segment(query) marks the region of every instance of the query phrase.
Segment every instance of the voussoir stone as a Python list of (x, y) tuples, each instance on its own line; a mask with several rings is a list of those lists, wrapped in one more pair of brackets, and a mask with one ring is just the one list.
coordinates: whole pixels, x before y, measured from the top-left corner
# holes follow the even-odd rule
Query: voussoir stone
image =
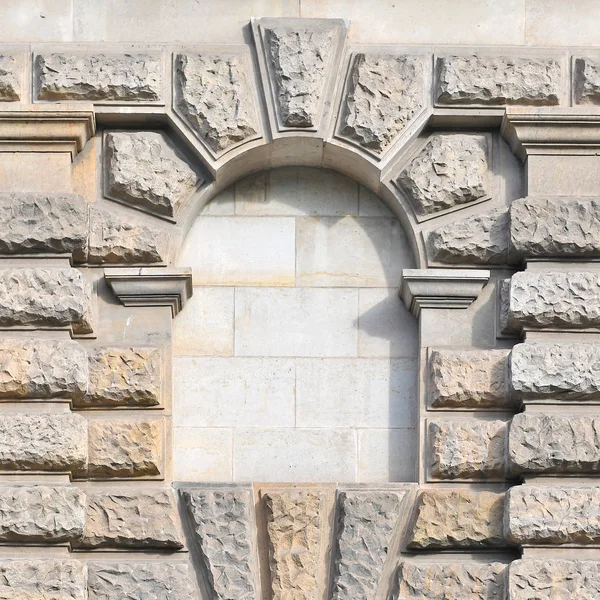
[(199, 177), (187, 163), (179, 157), (170, 145), (164, 133), (143, 131), (141, 132), (114, 132), (107, 134), (105, 143), (106, 151), (106, 177), (107, 195), (112, 198), (151, 212), (172, 217), (175, 213), (177, 207), (191, 195), (199, 181)]
[(442, 564), (405, 561), (400, 564), (398, 571), (398, 589), (397, 600), (505, 600), (505, 573), (507, 565), (495, 562), (490, 564), (474, 563), (460, 563)]
[(37, 81), (37, 91), (38, 99), (51, 101), (70, 100), (95, 101), (155, 101), (161, 99), (162, 77), (162, 62), (159, 54), (110, 54), (55, 53), (35, 56), (34, 68)]
[(436, 69), (437, 77), (436, 94), (437, 102), (443, 104), (490, 104), (555, 105), (559, 104), (562, 74), (559, 60), (551, 58), (531, 58), (520, 57), (467, 55), (437, 57)]
[(403, 490), (366, 490), (339, 492), (337, 506), (337, 546), (335, 550), (333, 600), (352, 600), (359, 598), (366, 600), (374, 600), (379, 589), (382, 572), (389, 555), (392, 539), (397, 529), (407, 491)]
[(175, 81), (175, 106), (180, 115), (214, 154), (219, 154), (257, 135), (259, 128), (249, 78), (243, 58), (238, 55), (178, 54), (175, 59), (174, 75)]
[(480, 134), (437, 134), (431, 136), (425, 146), (400, 174), (396, 181), (401, 190), (407, 195), (418, 215), (428, 215), (473, 202), (491, 195), (487, 136)]
[(425, 57), (361, 53), (354, 56), (349, 75), (348, 88), (342, 120), (341, 135), (346, 138), (377, 154), (383, 153), (395, 140), (399, 134), (424, 107), (426, 103), (425, 92)]
[(420, 492), (417, 508), (417, 518), (413, 528), (408, 547), (419, 549), (437, 549), (495, 547), (504, 545), (503, 524), (504, 502), (504, 493), (478, 492), (468, 489), (451, 490), (447, 489), (430, 489)]
[(577, 104), (600, 104), (600, 60), (597, 58), (584, 57), (575, 59), (574, 64), (574, 99)]
[(212, 597), (216, 600), (255, 600), (256, 596), (255, 580), (256, 576), (253, 554), (251, 515), (254, 507), (251, 490), (246, 488), (228, 489), (189, 488), (181, 491), (181, 495), (194, 531), (194, 540), (212, 588)]
[(21, 85), (19, 80), (20, 74), (19, 72), (22, 67), (21, 61), (14, 56), (3, 54), (0, 57), (0, 102), (15, 102), (20, 100), (21, 94)]
[(191, 580), (188, 564), (176, 563), (171, 564), (162, 562), (142, 563), (99, 563), (91, 562), (88, 568), (88, 600), (196, 600), (196, 595)]
[(507, 407), (513, 404), (507, 392), (508, 383), (507, 364), (508, 350), (444, 350), (431, 350), (429, 361), (428, 399), (431, 407), (486, 408), (491, 407)]

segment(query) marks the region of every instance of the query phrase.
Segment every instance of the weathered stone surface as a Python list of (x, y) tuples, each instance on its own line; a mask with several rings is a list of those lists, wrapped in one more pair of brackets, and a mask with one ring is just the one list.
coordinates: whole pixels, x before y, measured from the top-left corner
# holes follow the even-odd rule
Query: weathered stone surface
[(264, 495), (265, 514), (269, 539), (269, 554), (273, 600), (290, 600), (314, 597), (318, 596), (318, 570), (320, 557), (321, 535), (321, 515), (323, 499), (319, 492), (300, 491), (270, 492)]
[(512, 275), (511, 282), (508, 319), (510, 323), (532, 328), (549, 327), (570, 329), (600, 328), (600, 272), (571, 271), (567, 272), (546, 272), (524, 271)]
[(76, 487), (65, 485), (50, 486), (40, 485), (21, 485), (17, 486), (0, 486), (0, 542), (25, 542), (48, 543), (73, 541), (83, 533), (85, 510), (85, 494)]
[(246, 69), (242, 57), (234, 55), (195, 55), (177, 54), (175, 61), (175, 86), (176, 94), (175, 105), (180, 114), (214, 154), (218, 154), (255, 136), (258, 131), (255, 107)]
[(111, 347), (98, 349), (89, 356), (89, 379), (88, 392), (80, 401), (80, 405), (133, 406), (151, 406), (159, 404), (161, 399), (161, 356), (159, 348), (118, 348)]
[(175, 502), (171, 489), (131, 490), (123, 492), (111, 492), (88, 494), (88, 500), (83, 538), (76, 544), (81, 547), (93, 547), (164, 548), (178, 549), (182, 547), (182, 537), (179, 529)]
[(492, 406), (503, 407), (513, 404), (507, 393), (508, 380), (507, 373), (507, 362), (508, 350), (431, 350), (429, 362), (429, 381), (428, 388), (429, 404), (434, 407), (488, 408)]
[(153, 476), (161, 474), (163, 465), (163, 442), (164, 434), (162, 422), (157, 420), (121, 420), (97, 420), (89, 422), (89, 461), (88, 476), (93, 477), (130, 477)]
[(465, 479), (495, 477), (503, 477), (505, 470), (505, 451), (506, 423), (502, 421), (434, 421), (429, 423), (430, 473), (433, 477), (443, 479)]
[(84, 563), (73, 560), (61, 560), (12, 559), (0, 561), (0, 600), (87, 600), (85, 569)]
[(600, 542), (600, 487), (535, 486), (523, 485), (509, 489), (507, 499), (507, 518), (506, 533), (509, 541), (520, 544), (561, 544), (570, 543), (587, 544)]
[(508, 453), (510, 468), (513, 473), (597, 473), (600, 469), (600, 420), (592, 415), (569, 415), (522, 413), (513, 418), (510, 428)]
[(505, 585), (504, 576), (506, 565), (501, 563), (484, 564), (480, 563), (467, 563), (439, 564), (405, 561), (400, 564), (398, 572), (398, 591), (397, 600), (504, 600)]
[(143, 131), (144, 132), (114, 132), (107, 134), (105, 143), (106, 149), (106, 191), (108, 196), (133, 206), (143, 208), (155, 213), (172, 217), (178, 206), (191, 195), (199, 181), (198, 176), (190, 166), (176, 154), (163, 133)]
[(81, 398), (87, 387), (88, 372), (87, 355), (84, 348), (76, 341), (64, 340), (20, 338), (11, 339), (5, 338), (0, 341), (0, 398), (22, 399), (31, 398), (51, 398), (58, 397), (76, 399)]
[(514, 346), (511, 355), (511, 385), (515, 395), (525, 400), (553, 399), (572, 400), (600, 399), (600, 349), (596, 344), (578, 343), (574, 344), (518, 344)]
[(21, 92), (21, 86), (19, 80), (19, 69), (21, 68), (20, 61), (14, 56), (4, 54), (0, 56), (0, 102), (14, 102), (20, 100)]
[(189, 514), (195, 534), (195, 541), (215, 600), (255, 600), (256, 596), (252, 539), (252, 529), (250, 522), (253, 505), (250, 489), (220, 489), (190, 488), (181, 491), (181, 496)]
[(0, 269), (0, 327), (17, 326), (30, 326), (63, 327), (72, 325), (82, 320), (86, 307), (86, 292), (84, 280), (80, 272), (74, 268), (53, 267), (49, 268), (28, 268)]
[(407, 125), (423, 108), (426, 102), (425, 93), (425, 57), (401, 56), (359, 53), (354, 57), (350, 71), (341, 135), (378, 154), (383, 153)]
[(397, 183), (411, 201), (416, 212), (421, 215), (428, 215), (469, 203), (491, 195), (490, 180), (487, 153), (487, 139), (485, 135), (450, 134), (444, 135), (431, 135), (423, 149), (398, 176)]
[(36, 55), (34, 68), (37, 80), (38, 99), (51, 101), (70, 100), (103, 101), (155, 101), (161, 99), (162, 77), (162, 66), (160, 56), (151, 54), (55, 54)]
[(511, 563), (508, 570), (508, 586), (507, 597), (511, 600), (560, 600), (564, 599), (591, 600), (597, 600), (600, 596), (600, 561), (560, 560), (542, 559), (544, 560), (517, 560)]
[(579, 104), (600, 104), (600, 60), (588, 57), (574, 59), (574, 90), (575, 102)]
[(320, 118), (319, 111), (331, 54), (335, 47), (333, 37), (336, 30), (329, 28), (318, 28), (290, 29), (283, 27), (265, 28), (264, 35), (267, 59), (271, 62), (280, 118), (283, 126), (304, 128), (318, 126)]
[(409, 544), (411, 548), (431, 549), (438, 548), (470, 548), (502, 546), (504, 542), (503, 531), (504, 493), (478, 492), (467, 489), (454, 490), (444, 489), (429, 489), (421, 492), (418, 502), (417, 517)]
[(89, 600), (195, 600), (196, 596), (191, 581), (191, 576), (187, 564), (157, 562), (149, 563), (121, 563), (90, 563), (88, 569), (88, 586)]
[(90, 212), (90, 226), (88, 256), (88, 261), (93, 264), (148, 263), (164, 262), (166, 258), (168, 242), (168, 236), (165, 231), (139, 223), (127, 221), (107, 211), (92, 208)]
[(468, 263), (475, 264), (506, 264), (508, 259), (509, 229), (508, 213), (504, 211), (494, 211), (488, 214), (472, 216), (432, 230), (428, 237), (428, 248), (431, 259), (435, 261), (452, 264)]
[(494, 104), (555, 105), (559, 104), (561, 84), (561, 67), (558, 59), (546, 58), (526, 58), (503, 56), (488, 56), (471, 55), (467, 56), (452, 56), (438, 57), (436, 66), (437, 76), (436, 97), (438, 102), (444, 104)]
[(332, 600), (352, 600), (359, 598), (366, 600), (375, 600), (382, 572), (398, 522), (406, 493), (404, 490), (394, 491), (371, 490), (340, 492), (338, 498), (338, 532), (335, 559), (335, 576)]

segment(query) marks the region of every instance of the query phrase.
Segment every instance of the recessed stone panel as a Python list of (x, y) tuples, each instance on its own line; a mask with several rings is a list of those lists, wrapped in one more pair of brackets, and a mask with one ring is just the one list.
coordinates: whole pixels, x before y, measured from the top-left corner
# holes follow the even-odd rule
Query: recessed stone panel
[(0, 597), (4, 600), (87, 600), (85, 564), (74, 560), (52, 559), (48, 560), (15, 558), (0, 561)]
[(0, 54), (0, 102), (18, 102), (21, 98), (22, 93), (20, 80), (22, 75), (21, 72), (24, 68), (23, 62), (19, 57), (7, 54)]
[(573, 83), (574, 89), (574, 101), (578, 104), (600, 104), (600, 58), (583, 57), (581, 58), (576, 58), (573, 65), (574, 71), (574, 79)]

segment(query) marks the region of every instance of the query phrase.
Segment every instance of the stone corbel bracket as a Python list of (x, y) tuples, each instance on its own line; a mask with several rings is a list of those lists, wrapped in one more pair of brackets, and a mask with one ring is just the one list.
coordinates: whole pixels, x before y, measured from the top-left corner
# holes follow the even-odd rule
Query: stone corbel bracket
[(130, 307), (167, 306), (171, 309), (174, 318), (183, 308), (193, 292), (191, 269), (139, 268), (114, 268), (104, 270), (104, 278), (108, 286), (123, 305)]

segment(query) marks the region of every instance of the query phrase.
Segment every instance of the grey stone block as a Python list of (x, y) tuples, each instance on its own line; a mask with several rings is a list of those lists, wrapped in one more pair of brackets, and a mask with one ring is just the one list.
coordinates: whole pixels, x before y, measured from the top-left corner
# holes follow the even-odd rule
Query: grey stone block
[(582, 57), (574, 60), (574, 79), (573, 83), (574, 89), (574, 99), (576, 104), (600, 104), (600, 60), (596, 58), (586, 57)]
[(50, 560), (28, 559), (22, 558), (4, 560), (0, 561), (0, 599), (5, 600), (87, 600), (85, 566), (82, 562), (71, 560), (54, 559)]
[(20, 100), (22, 94), (20, 80), (20, 71), (22, 67), (19, 60), (15, 56), (4, 54), (0, 54), (0, 102), (16, 102)]

